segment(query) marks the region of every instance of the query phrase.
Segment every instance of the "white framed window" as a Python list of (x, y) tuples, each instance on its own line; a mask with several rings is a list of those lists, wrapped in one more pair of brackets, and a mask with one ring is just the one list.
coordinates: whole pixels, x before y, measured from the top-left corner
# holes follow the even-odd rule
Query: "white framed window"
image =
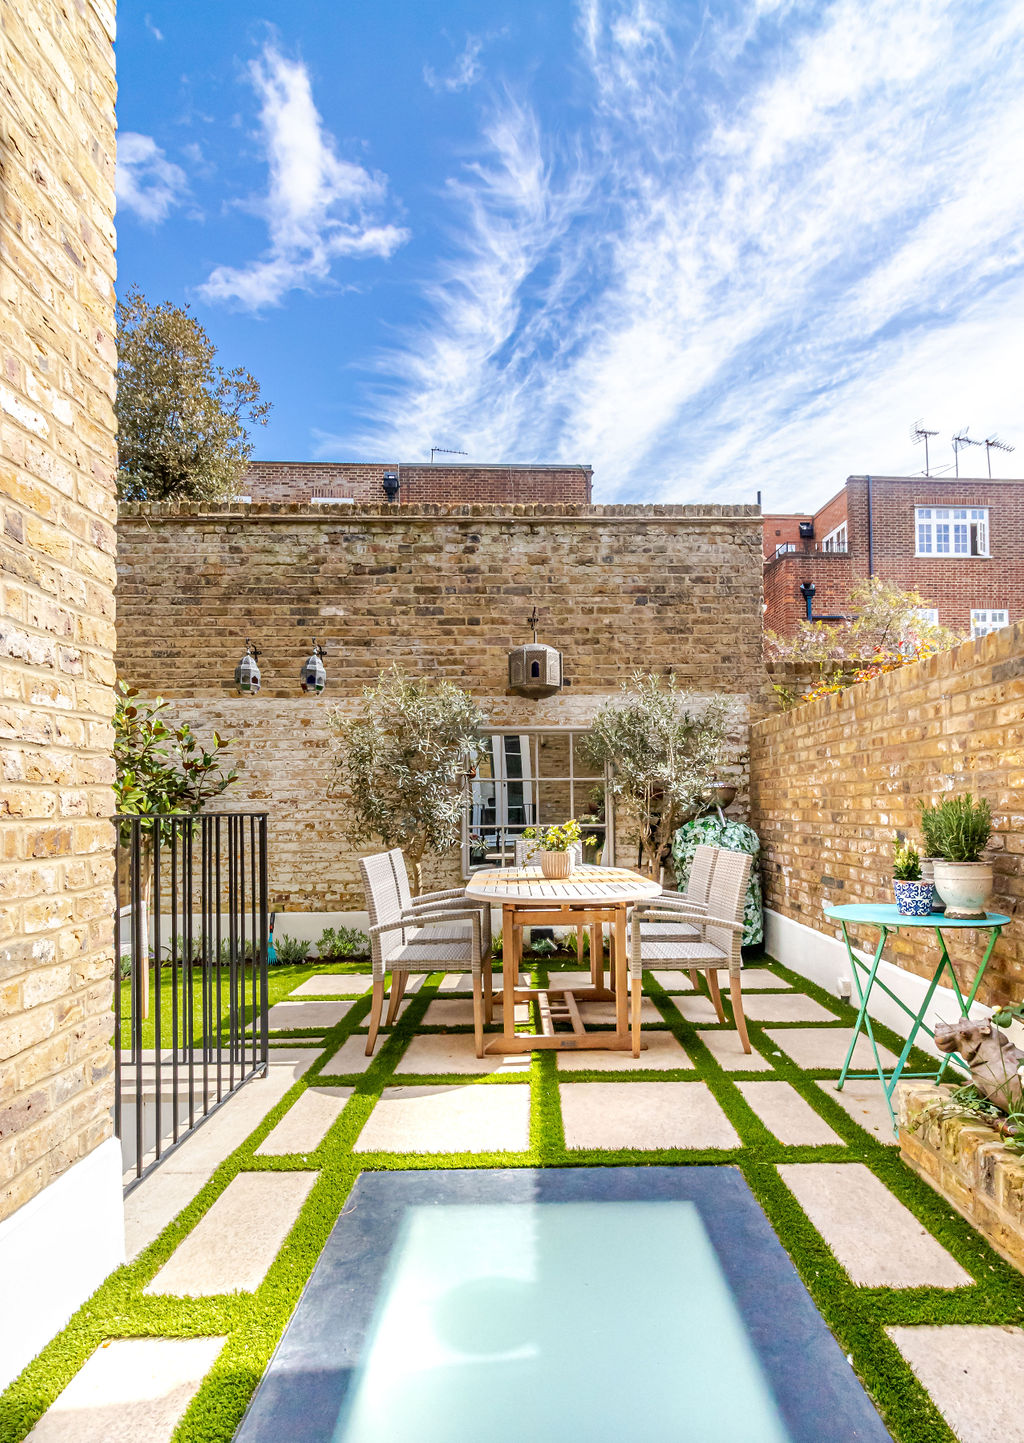
[(827, 552), (844, 552), (848, 550), (848, 538), (847, 523), (843, 522), (825, 537), (822, 544), (822, 549)]
[(611, 860), (604, 841), (612, 835), (612, 807), (607, 775), (597, 774), (583, 759), (581, 747), (586, 730), (523, 730), (491, 732), (485, 737), (470, 786), (463, 822), (463, 870), (466, 877), (477, 868), (514, 865), (515, 843), (526, 827), (545, 826), (575, 817), (581, 821), (584, 842), (591, 837), (594, 843), (584, 849), (584, 860)]
[(913, 609), (912, 615), (923, 622), (933, 626), (938, 626), (939, 622), (939, 613), (937, 608), (933, 607), (923, 607)]
[(916, 507), (915, 512), (916, 556), (972, 556), (985, 557), (989, 556), (988, 522), (989, 512), (987, 508)]
[(1004, 609), (971, 609), (971, 638), (978, 638), (1008, 625), (1008, 611)]

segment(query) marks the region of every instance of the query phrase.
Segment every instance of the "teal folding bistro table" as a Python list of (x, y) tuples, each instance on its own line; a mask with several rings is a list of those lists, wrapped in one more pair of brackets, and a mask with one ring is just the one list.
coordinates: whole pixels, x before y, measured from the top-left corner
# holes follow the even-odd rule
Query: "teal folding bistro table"
[[(840, 923), (860, 1004), (854, 1031), (836, 1089), (841, 1090), (847, 1078), (860, 1079), (877, 1075), (882, 1084), (894, 1129), (896, 1124), (891, 1100), (918, 1033), (922, 1028), (930, 1037), (935, 1036), (924, 1020), (943, 973), (947, 973), (964, 1016), (968, 1015), (998, 936), (1011, 919), (1004, 914), (986, 913), (984, 918), (965, 920), (948, 918), (940, 912), (918, 917), (901, 914), (895, 904), (854, 904), (824, 908), (825, 916)], [(938, 939), (940, 956), (921, 1005), (916, 1013), (877, 976), (887, 938), (890, 933), (905, 928), (933, 928)], [(887, 1078), (879, 1054), (868, 1012), (869, 1000), (874, 987), (880, 988), (912, 1020), (910, 1031), (893, 1073)], [(962, 992), (942, 932), (953, 929), (977, 929), (990, 931), (988, 944), (966, 996)], [(860, 924), (879, 928), (879, 939), (870, 967), (853, 952), (848, 933), (848, 924)], [(866, 1031), (875, 1059), (876, 1073), (850, 1073), (849, 1068), (862, 1026)], [(950, 1060), (947, 1055), (936, 1072), (904, 1074), (909, 1078), (930, 1078), (940, 1081)]]

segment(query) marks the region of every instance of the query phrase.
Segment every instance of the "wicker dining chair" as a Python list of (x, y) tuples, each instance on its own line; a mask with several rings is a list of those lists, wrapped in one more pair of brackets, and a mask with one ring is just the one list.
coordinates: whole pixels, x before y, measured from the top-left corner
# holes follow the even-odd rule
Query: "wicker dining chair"
[[(640, 1056), (642, 971), (647, 968), (705, 973), (718, 1021), (726, 1022), (718, 981), (718, 970), (727, 970), (735, 1023), (744, 1053), (751, 1051), (742, 1005), (741, 984), (743, 917), (746, 889), (753, 859), (749, 854), (718, 849), (705, 911), (689, 910), (671, 901), (662, 904), (661, 897), (636, 904), (631, 917), (631, 991), (633, 1056)], [(698, 934), (695, 940), (644, 937), (643, 924), (661, 922), (690, 922)]]
[(490, 988), (490, 956), (483, 944), (483, 920), (480, 906), (473, 904), (439, 913), (403, 907), (394, 861), (390, 852), (359, 859), (369, 920), (373, 987), (366, 1055), (372, 1055), (381, 1022), (387, 973), (391, 973), (391, 994), (388, 1018), (393, 1020), (405, 990), (409, 974), (443, 971), (472, 973), (475, 1051), (478, 1057), (483, 1057), (484, 975)]
[[(663, 890), (656, 901), (662, 909), (671, 907), (680, 911), (706, 913), (716, 858), (721, 849), (713, 845), (701, 843), (696, 847), (687, 878), (685, 891)], [(696, 941), (700, 939), (700, 930), (694, 923), (677, 916), (674, 920), (642, 921), (638, 922), (642, 939), (661, 941)], [(692, 986), (697, 987), (697, 968), (689, 970)]]

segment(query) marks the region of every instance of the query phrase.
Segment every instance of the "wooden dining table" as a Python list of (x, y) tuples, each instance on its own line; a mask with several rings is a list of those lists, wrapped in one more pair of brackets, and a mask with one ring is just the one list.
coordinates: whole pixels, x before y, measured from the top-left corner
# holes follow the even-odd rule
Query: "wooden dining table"
[[(592, 866), (575, 867), (565, 879), (546, 879), (538, 866), (519, 868), (494, 868), (473, 873), (466, 887), (466, 896), (502, 909), (503, 1031), (485, 1046), (485, 1054), (509, 1054), (540, 1050), (632, 1050), (628, 1024), (627, 914), (630, 904), (660, 895), (661, 884), (627, 869)], [(588, 928), (591, 940), (591, 985), (576, 988), (565, 984), (536, 988), (519, 985), (524, 927)], [(588, 1031), (580, 1017), (579, 1002), (612, 1000), (615, 1004), (615, 1031)], [(524, 1034), (515, 1032), (515, 1007), (518, 1002), (537, 1002), (541, 1033)], [(609, 987), (604, 986), (603, 937), (605, 925), (609, 931)], [(569, 1031), (555, 1031), (559, 1023), (568, 1024)]]

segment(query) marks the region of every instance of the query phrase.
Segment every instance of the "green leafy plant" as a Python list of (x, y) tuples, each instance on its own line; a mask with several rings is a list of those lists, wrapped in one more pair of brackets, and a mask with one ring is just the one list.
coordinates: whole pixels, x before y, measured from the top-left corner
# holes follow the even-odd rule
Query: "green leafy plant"
[(575, 843), (581, 840), (581, 830), (579, 822), (575, 819), (570, 819), (565, 822), (544, 827), (529, 827), (524, 829), (522, 835), (525, 840), (537, 840), (544, 851), (565, 852)]
[(920, 799), (919, 804), (920, 814), (919, 823), (924, 843), (925, 857), (934, 858), (940, 855), (937, 810)]
[(893, 879), (904, 881), (919, 881), (921, 877), (920, 857), (915, 848), (898, 836), (894, 839), (893, 858)]
[(323, 930), (317, 942), (318, 955), (325, 960), (338, 960), (349, 957), (364, 956), (369, 952), (369, 941), (367, 935), (355, 928), (342, 926), (338, 928), (328, 927)]
[(679, 690), (674, 679), (638, 672), (622, 687), (623, 700), (602, 705), (580, 747), (584, 760), (598, 770), (611, 769), (611, 789), (618, 800), (618, 811), (640, 844), (646, 868), (653, 877), (672, 836), (683, 820), (699, 811), (702, 795), (719, 769), (731, 709), (722, 698), (697, 698)]
[(292, 965), (304, 962), (309, 952), (309, 945), (307, 941), (284, 934), (276, 935), (274, 939), (278, 964), (287, 964)]
[(336, 785), (350, 812), (349, 836), (357, 846), (381, 842), (386, 848), (402, 847), (411, 866), (414, 895), (422, 891), (422, 861), (426, 852), (444, 853), (458, 842), (467, 798), (467, 781), (475, 766), (485, 717), (469, 693), (447, 680), (411, 678), (394, 665), (376, 686), (364, 689), (361, 713), (353, 718), (335, 709), (328, 718), (333, 734)]
[(260, 384), (241, 366), (226, 372), (215, 364), (216, 348), (190, 311), (167, 303), (152, 306), (137, 287), (132, 287), (118, 306), (118, 370), (115, 408), (118, 424), (118, 494), (123, 500), (231, 500), (236, 494), (253, 449), (246, 423), (265, 426), (271, 405), (260, 400)]
[(989, 803), (983, 799), (975, 801), (971, 793), (943, 797), (935, 808), (935, 842), (938, 848), (937, 855), (948, 862), (969, 863), (978, 861), (990, 838), (992, 829), (992, 818)]

